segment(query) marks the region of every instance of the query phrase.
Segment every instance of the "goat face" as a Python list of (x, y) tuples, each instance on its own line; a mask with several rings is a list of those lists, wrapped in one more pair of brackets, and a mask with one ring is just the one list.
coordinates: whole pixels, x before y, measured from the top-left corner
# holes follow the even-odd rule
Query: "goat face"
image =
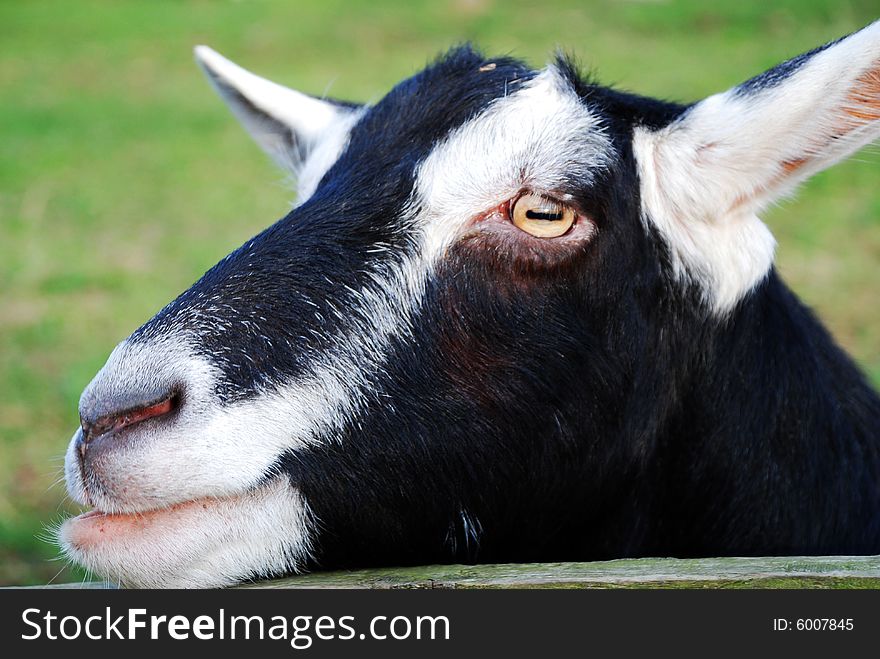
[(781, 190), (877, 136), (880, 24), (695, 106), (685, 107), (624, 94), (583, 81), (564, 60), (536, 72), (510, 59), (486, 59), (467, 48), (455, 50), (369, 107), (313, 99), (255, 76), (203, 47), (196, 54), (211, 81), (259, 143), (298, 177), (299, 203), (288, 215), (221, 261), (196, 283), (118, 346), (80, 399), (81, 426), (70, 443), (66, 463), (67, 486), (74, 500), (96, 509), (64, 523), (59, 537), (70, 558), (111, 579), (137, 586), (210, 586), (313, 567), (424, 562), (590, 558), (618, 552), (604, 537), (584, 537), (587, 520), (626, 514), (628, 496), (676, 397), (676, 384), (702, 332), (726, 320), (770, 272), (774, 241), (754, 212)]

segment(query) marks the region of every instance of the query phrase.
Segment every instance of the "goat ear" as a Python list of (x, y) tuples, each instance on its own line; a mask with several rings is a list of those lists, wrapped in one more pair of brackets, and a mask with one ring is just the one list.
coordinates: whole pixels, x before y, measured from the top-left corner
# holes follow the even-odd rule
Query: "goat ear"
[(696, 219), (715, 220), (741, 208), (753, 212), (792, 189), (799, 182), (842, 159), (880, 137), (880, 20), (860, 31), (788, 61), (728, 91), (695, 104), (675, 122), (654, 134), (653, 159), (669, 199), (682, 218), (697, 213)]
[(336, 134), (341, 126), (347, 131), (357, 107), (315, 98), (260, 77), (235, 64), (207, 46), (201, 45), (194, 48), (195, 58), (214, 88), (255, 140), (282, 168), (298, 174), (308, 158), (329, 134)]
[(738, 86), (693, 105), (665, 127), (659, 129), (635, 128), (633, 145), (641, 179), (643, 214), (671, 244), (675, 269), (701, 284), (707, 300), (716, 311), (728, 310), (770, 271), (776, 242), (755, 214), (764, 206), (791, 191), (801, 181), (880, 138), (880, 20), (858, 32), (790, 60)]

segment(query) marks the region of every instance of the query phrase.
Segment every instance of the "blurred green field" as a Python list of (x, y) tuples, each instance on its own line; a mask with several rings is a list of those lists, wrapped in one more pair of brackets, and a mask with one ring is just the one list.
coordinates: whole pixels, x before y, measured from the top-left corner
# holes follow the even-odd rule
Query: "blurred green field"
[[(860, 27), (880, 16), (880, 0), (807, 0), (715, 2), (613, 1), (493, 2), (489, 0), (342, 2), (338, 0), (207, 2), (58, 2), (0, 1), (0, 584), (46, 583), (62, 568), (52, 546), (36, 537), (69, 509), (59, 479), (65, 446), (77, 423), (77, 397), (115, 344), (232, 249), (284, 213), (292, 197), (282, 178), (221, 105), (192, 61), (191, 46), (204, 42), (257, 72), (308, 92), (356, 100), (374, 100), (449, 45), (471, 39), (491, 53), (512, 53), (540, 66), (558, 45), (574, 53), (605, 82), (668, 98), (691, 100), (732, 85), (788, 57)], [(813, 179), (796, 198), (765, 216), (779, 241), (779, 265), (792, 287), (817, 309), (837, 337), (880, 385), (880, 156), (875, 148)], [(79, 578), (65, 570), (56, 580)]]

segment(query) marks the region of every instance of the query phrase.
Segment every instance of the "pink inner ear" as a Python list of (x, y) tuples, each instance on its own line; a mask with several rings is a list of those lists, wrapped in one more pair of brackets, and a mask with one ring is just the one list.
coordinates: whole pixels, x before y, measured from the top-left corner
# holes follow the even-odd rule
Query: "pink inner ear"
[(847, 97), (847, 103), (842, 109), (847, 116), (843, 117), (843, 124), (835, 136), (842, 136), (870, 122), (880, 120), (880, 60), (876, 60), (869, 70), (856, 79), (853, 89)]

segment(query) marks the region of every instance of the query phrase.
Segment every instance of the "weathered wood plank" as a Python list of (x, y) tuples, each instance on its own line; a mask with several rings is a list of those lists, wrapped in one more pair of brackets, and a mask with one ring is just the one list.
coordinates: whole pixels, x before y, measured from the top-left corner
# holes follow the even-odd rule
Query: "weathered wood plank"
[[(834, 556), (830, 557), (774, 557), (685, 559), (653, 558), (584, 563), (505, 564), (491, 565), (442, 565), (314, 573), (242, 585), (241, 588), (322, 588), (326, 589), (369, 588), (654, 588), (880, 588), (880, 556)], [(50, 588), (105, 588), (113, 586), (100, 582), (88, 582), (83, 584), (64, 584), (44, 586)]]
[(427, 588), (650, 587), (880, 587), (880, 556), (860, 557), (777, 557), (690, 559), (633, 559), (586, 563), (507, 564), (468, 566), (460, 565), (361, 570), (348, 572), (315, 573), (244, 585), (245, 588)]

